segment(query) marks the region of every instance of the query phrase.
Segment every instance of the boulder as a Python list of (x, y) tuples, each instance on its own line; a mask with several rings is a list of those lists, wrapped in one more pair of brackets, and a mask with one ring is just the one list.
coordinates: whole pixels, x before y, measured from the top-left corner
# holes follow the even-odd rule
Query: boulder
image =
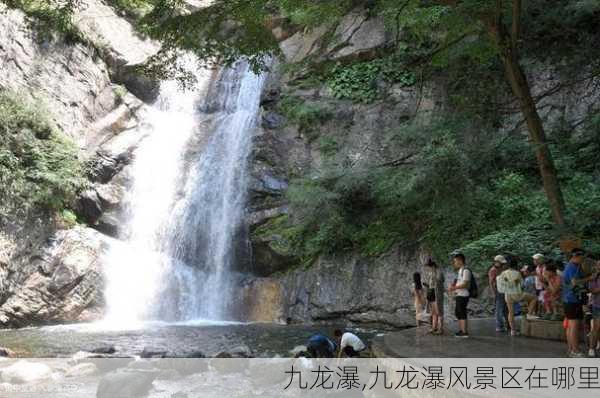
[(143, 351), (140, 353), (140, 357), (145, 359), (152, 358), (166, 358), (167, 356), (167, 352), (168, 351), (157, 348), (149, 347), (144, 347)]
[(319, 56), (323, 43), (323, 39), (330, 30), (332, 26), (328, 25), (322, 25), (310, 30), (302, 32), (298, 32), (280, 43), (280, 48), (285, 58), (286, 62), (291, 63), (298, 63), (304, 61), (310, 57), (315, 57)]
[(111, 184), (94, 184), (94, 190), (95, 190), (103, 208), (113, 208), (119, 205), (124, 195), (123, 187), (113, 183)]
[(195, 358), (199, 359), (206, 358), (206, 355), (201, 351), (193, 351), (188, 353), (187, 353), (182, 357), (187, 358)]
[(122, 223), (116, 212), (110, 211), (102, 214), (100, 218), (94, 226), (95, 229), (102, 233), (114, 238), (117, 238), (119, 234), (119, 230)]
[(151, 102), (155, 100), (159, 92), (159, 82), (144, 75), (140, 70), (144, 63), (160, 49), (159, 45), (152, 41), (141, 38), (135, 31), (134, 27), (125, 19), (116, 14), (114, 9), (99, 0), (82, 0), (78, 4), (74, 14), (74, 23), (81, 32), (99, 48), (105, 61), (110, 67), (112, 80), (117, 83), (122, 84), (131, 92), (144, 101)]
[(353, 11), (344, 17), (336, 28), (333, 35), (333, 39), (326, 50), (328, 58), (335, 60), (341, 60), (350, 58), (355, 59), (371, 58), (375, 56), (377, 50), (383, 48), (387, 42), (385, 24), (382, 17), (369, 17), (367, 11), (361, 8), (358, 8)]
[(5, 368), (0, 371), (0, 379), (4, 382), (16, 384), (22, 384), (36, 382), (49, 379), (52, 377), (52, 370), (47, 364), (25, 361), (26, 360), (21, 360)]
[(240, 358), (251, 358), (253, 357), (253, 353), (251, 349), (246, 345), (239, 345), (229, 350), (229, 353), (233, 356), (231, 357)]
[(102, 280), (99, 259), (107, 247), (107, 238), (92, 229), (78, 226), (70, 230), (62, 230), (57, 232), (40, 251), (37, 256), (39, 264), (38, 269), (25, 277), (24, 282), (10, 292), (0, 307), (0, 325), (6, 327), (20, 327), (29, 325), (58, 322), (75, 322), (87, 310), (99, 306), (102, 301)]
[(234, 357), (228, 352), (223, 351), (218, 353), (214, 356), (214, 358), (225, 359), (229, 359)]
[(97, 193), (95, 189), (88, 189), (80, 194), (76, 202), (75, 207), (77, 214), (84, 220), (89, 224), (95, 224), (96, 222), (101, 216), (103, 212), (103, 207), (100, 198)]
[(112, 79), (117, 83), (124, 85), (129, 91), (146, 103), (153, 103), (157, 98), (160, 93), (160, 81), (147, 75), (143, 71), (144, 65), (141, 64), (137, 65), (130, 65), (116, 66), (112, 75)]
[(103, 346), (95, 348), (89, 351), (90, 353), (97, 354), (113, 354), (116, 352), (116, 348), (114, 346), (110, 345), (106, 346)]
[(138, 398), (147, 396), (152, 388), (152, 384), (159, 372), (153, 371), (129, 370), (121, 370), (107, 374), (100, 380), (96, 394), (96, 398)]
[[(417, 269), (417, 264), (421, 263), (419, 251), (403, 252), (393, 249), (384, 255), (374, 258), (365, 258), (351, 253), (332, 257), (324, 256), (320, 258), (308, 269), (295, 269), (273, 279), (281, 285), (283, 317), (299, 321), (318, 321), (340, 319), (348, 320), (358, 323), (379, 323), (397, 327), (405, 327), (414, 325), (413, 299), (406, 282)], [(381, 292), (394, 292), (394, 294), (381, 294)]]

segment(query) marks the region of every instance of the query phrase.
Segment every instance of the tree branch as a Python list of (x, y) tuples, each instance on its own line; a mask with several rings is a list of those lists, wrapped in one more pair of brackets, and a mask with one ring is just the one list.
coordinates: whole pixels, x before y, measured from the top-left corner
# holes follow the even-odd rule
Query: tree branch
[(415, 153), (410, 153), (400, 158), (394, 160), (379, 164), (375, 167), (379, 168), (386, 167), (396, 167), (402, 165), (414, 163), (409, 161), (412, 158), (418, 154), (418, 152), (413, 152)]

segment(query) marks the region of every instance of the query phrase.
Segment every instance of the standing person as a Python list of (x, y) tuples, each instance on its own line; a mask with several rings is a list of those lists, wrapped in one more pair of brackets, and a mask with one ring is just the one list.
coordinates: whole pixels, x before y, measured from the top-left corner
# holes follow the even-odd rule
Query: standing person
[(426, 298), (431, 310), (431, 334), (443, 334), (443, 303), (444, 285), (445, 283), (443, 271), (439, 269), (438, 265), (430, 258), (425, 265), (425, 268), (428, 272), (428, 282)]
[(504, 292), (498, 290), (496, 279), (505, 269), (507, 262), (506, 258), (502, 255), (498, 255), (494, 257), (494, 262), (488, 273), (488, 282), (495, 301), (495, 316), (496, 332), (505, 332), (508, 321), (507, 316), (507, 309)]
[(596, 350), (600, 337), (600, 260), (597, 260), (595, 264), (594, 276), (590, 281), (588, 287), (591, 294), (592, 325), (590, 333), (590, 342), (588, 354), (589, 357), (596, 357)]
[(308, 352), (312, 358), (334, 358), (337, 348), (337, 344), (328, 337), (322, 334), (315, 334), (309, 338), (306, 346)]
[(426, 302), (422, 284), (421, 275), (418, 271), (413, 274), (413, 287), (412, 291), (414, 300), (415, 312), (416, 325), (420, 326), (421, 317), (425, 309)]
[(503, 271), (497, 279), (498, 284), (502, 286), (502, 289), (505, 293), (505, 298), (508, 310), (508, 320), (511, 330), (511, 336), (515, 336), (519, 334), (516, 327), (515, 320), (515, 304), (523, 302), (526, 302), (528, 306), (527, 319), (539, 319), (535, 314), (535, 308), (537, 301), (537, 297), (533, 294), (528, 294), (523, 291), (523, 278), (521, 272), (519, 271), (517, 261), (511, 261), (507, 270)]
[(567, 325), (567, 332), (568, 354), (571, 357), (581, 357), (585, 356), (579, 351), (579, 335), (581, 323), (584, 317), (583, 308), (584, 298), (581, 292), (582, 288), (591, 278), (585, 277), (582, 269), (585, 253), (582, 249), (576, 248), (571, 251), (570, 260), (566, 266), (562, 276), (562, 298)]
[[(536, 273), (536, 280), (535, 284), (536, 288), (536, 294), (538, 298), (538, 301), (543, 302), (544, 290), (544, 275), (545, 261), (545, 257), (542, 253), (538, 253), (532, 256), (533, 262), (534, 267), (535, 265)], [(539, 306), (540, 311), (539, 314), (543, 315), (542, 310), (543, 312), (543, 306)]]
[(338, 358), (342, 358), (341, 357), (343, 353), (348, 358), (359, 357), (361, 352), (367, 348), (365, 343), (356, 335), (352, 333), (348, 332), (341, 332), (343, 331), (338, 329), (334, 331), (334, 336), (337, 342), (339, 349)]
[(455, 251), (452, 255), (453, 268), (457, 271), (457, 277), (454, 283), (448, 288), (448, 292), (455, 295), (455, 313), (459, 326), (459, 330), (455, 335), (455, 337), (465, 338), (469, 337), (468, 328), (468, 303), (470, 295), (469, 290), (470, 284), (473, 277), (471, 271), (466, 267), (464, 254)]

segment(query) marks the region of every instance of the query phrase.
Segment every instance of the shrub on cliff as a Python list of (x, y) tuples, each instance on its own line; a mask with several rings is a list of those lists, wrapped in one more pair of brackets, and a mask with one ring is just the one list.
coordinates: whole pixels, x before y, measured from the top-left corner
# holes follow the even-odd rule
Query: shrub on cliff
[(57, 211), (62, 209), (74, 199), (76, 194), (85, 184), (84, 174), (77, 156), (77, 148), (72, 142), (54, 127), (44, 114), (43, 108), (38, 104), (27, 104), (14, 93), (0, 92), (0, 218), (14, 213), (25, 214), (32, 210), (42, 210)]
[[(291, 181), (288, 197), (294, 215), (276, 226), (297, 256), (309, 262), (318, 255), (353, 250), (369, 256), (382, 254), (396, 244), (426, 247), (443, 260), (451, 250), (461, 247), (469, 256), (475, 268), (487, 266), (490, 258), (501, 251), (529, 258), (532, 252), (544, 251), (551, 255), (559, 255), (556, 243), (560, 233), (553, 227), (549, 208), (540, 185), (536, 178), (535, 162), (529, 151), (517, 149), (526, 145), (519, 136), (484, 135), (478, 146), (467, 144), (475, 133), (467, 121), (446, 116), (430, 126), (407, 126), (393, 134), (406, 150), (419, 152), (408, 162), (365, 168), (350, 168), (330, 163), (319, 173)], [(553, 134), (553, 147), (570, 211), (569, 217), (588, 250), (600, 253), (600, 202), (599, 165), (588, 155), (600, 149), (600, 119), (591, 116), (585, 135), (561, 135), (559, 130)]]

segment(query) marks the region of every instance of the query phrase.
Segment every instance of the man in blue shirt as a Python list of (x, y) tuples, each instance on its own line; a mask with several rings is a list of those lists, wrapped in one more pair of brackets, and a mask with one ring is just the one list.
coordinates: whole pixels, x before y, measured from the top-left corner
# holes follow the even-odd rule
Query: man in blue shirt
[(308, 352), (312, 358), (334, 358), (337, 348), (337, 344), (325, 335), (319, 334), (315, 334), (309, 338), (306, 346)]
[(562, 297), (565, 315), (568, 321), (567, 332), (567, 338), (569, 357), (583, 357), (584, 355), (579, 350), (579, 331), (582, 320), (584, 316), (583, 309), (583, 298), (580, 291), (590, 278), (585, 276), (582, 268), (585, 252), (581, 249), (572, 249), (570, 260), (566, 266), (562, 276)]

